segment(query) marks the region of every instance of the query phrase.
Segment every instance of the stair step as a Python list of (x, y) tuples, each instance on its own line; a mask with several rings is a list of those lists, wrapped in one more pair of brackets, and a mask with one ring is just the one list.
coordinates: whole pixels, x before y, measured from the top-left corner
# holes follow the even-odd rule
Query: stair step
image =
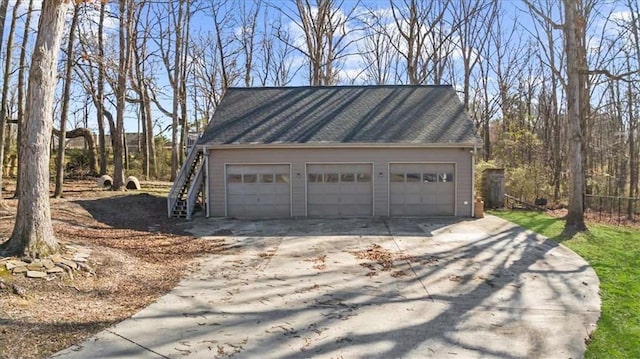
[(172, 217), (178, 217), (182, 218), (187, 217), (188, 207), (186, 198), (196, 176), (197, 170), (204, 165), (204, 153), (199, 151), (192, 156), (194, 156), (192, 160), (189, 164), (184, 164), (183, 170), (188, 171), (181, 177), (181, 181), (174, 183), (174, 190), (179, 188), (178, 197), (171, 213)]

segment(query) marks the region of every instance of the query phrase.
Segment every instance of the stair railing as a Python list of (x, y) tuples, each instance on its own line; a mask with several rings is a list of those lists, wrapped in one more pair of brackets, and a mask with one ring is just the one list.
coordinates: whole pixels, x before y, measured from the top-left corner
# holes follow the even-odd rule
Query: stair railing
[(196, 146), (192, 146), (190, 150), (186, 160), (183, 164), (175, 179), (173, 184), (167, 197), (168, 217), (172, 217), (172, 212), (179, 198), (180, 193), (182, 188), (188, 179), (190, 175), (190, 167), (192, 163), (196, 160), (198, 156), (199, 150)]
[(186, 199), (186, 216), (187, 220), (191, 220), (192, 218), (193, 211), (197, 202), (198, 196), (202, 188), (203, 181), (204, 177), (204, 170), (206, 162), (207, 161), (203, 161), (198, 167), (199, 167), (188, 191)]

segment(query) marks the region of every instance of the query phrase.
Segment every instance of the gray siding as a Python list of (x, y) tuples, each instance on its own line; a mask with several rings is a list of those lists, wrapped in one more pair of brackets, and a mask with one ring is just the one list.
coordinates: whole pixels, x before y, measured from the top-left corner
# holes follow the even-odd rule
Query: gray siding
[(211, 216), (225, 216), (225, 164), (291, 164), (291, 179), (292, 217), (306, 217), (306, 198), (305, 193), (306, 165), (316, 163), (373, 163), (374, 216), (388, 216), (389, 170), (389, 163), (455, 163), (456, 171), (455, 181), (457, 194), (455, 207), (457, 216), (468, 217), (472, 216), (473, 189), (472, 182), (472, 155), (469, 148), (405, 148), (374, 147), (370, 148), (291, 148), (221, 149), (209, 150), (209, 195)]

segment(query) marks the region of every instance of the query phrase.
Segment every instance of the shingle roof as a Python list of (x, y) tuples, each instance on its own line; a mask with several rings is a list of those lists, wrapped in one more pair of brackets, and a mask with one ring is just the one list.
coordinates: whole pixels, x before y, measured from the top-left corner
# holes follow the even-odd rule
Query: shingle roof
[(293, 143), (320, 144), (380, 144), (384, 143), (411, 144), (472, 144), (481, 142), (475, 133), (474, 125), (465, 112), (462, 104), (451, 86), (356, 86), (257, 88), (231, 88), (227, 90), (208, 127), (198, 143), (211, 145), (260, 143), (265, 144), (289, 144)]

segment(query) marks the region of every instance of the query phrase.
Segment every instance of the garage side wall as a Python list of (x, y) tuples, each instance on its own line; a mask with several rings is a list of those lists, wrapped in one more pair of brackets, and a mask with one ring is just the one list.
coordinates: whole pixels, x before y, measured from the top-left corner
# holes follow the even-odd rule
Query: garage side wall
[(295, 217), (307, 216), (306, 193), (307, 164), (369, 163), (373, 165), (374, 216), (389, 216), (389, 163), (455, 163), (456, 173), (455, 181), (456, 191), (455, 209), (457, 216), (466, 217), (472, 216), (473, 187), (472, 182), (472, 156), (470, 148), (380, 148), (281, 148), (269, 149), (265, 148), (253, 149), (209, 149), (209, 195), (210, 215), (216, 217), (225, 216), (225, 165), (242, 164), (291, 164), (291, 214)]

